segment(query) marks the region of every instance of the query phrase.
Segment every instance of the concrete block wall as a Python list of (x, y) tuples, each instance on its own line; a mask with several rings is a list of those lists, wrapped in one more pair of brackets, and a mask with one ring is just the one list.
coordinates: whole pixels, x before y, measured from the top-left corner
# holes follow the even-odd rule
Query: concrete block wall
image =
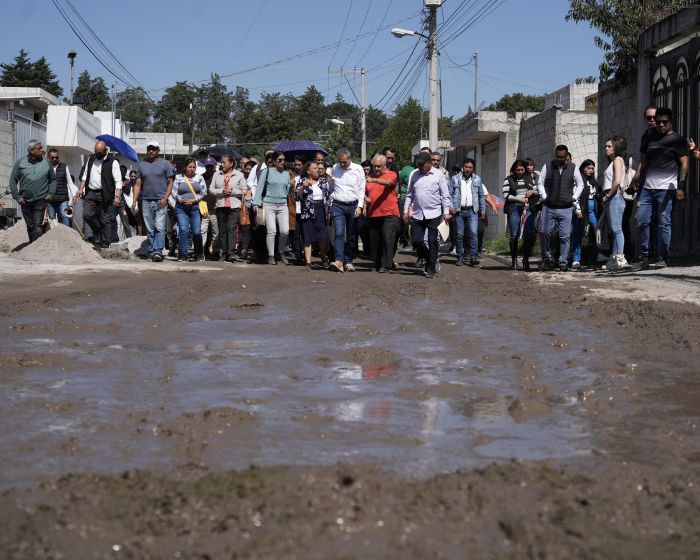
[(545, 111), (553, 107), (554, 105), (559, 104), (566, 110), (585, 110), (585, 98), (590, 95), (598, 91), (598, 84), (573, 84), (569, 84), (545, 96)]
[(14, 161), (12, 147), (12, 132), (11, 123), (4, 121), (0, 121), (0, 196), (4, 195), (9, 185), (9, 178)]
[(598, 138), (598, 114), (581, 111), (561, 111), (557, 113), (556, 144), (563, 144), (567, 146), (573, 157), (574, 164), (580, 165), (586, 158), (597, 162), (600, 149)]
[[(628, 142), (628, 151), (637, 162), (640, 156), (639, 151), (639, 146), (642, 130), (640, 124), (643, 120), (643, 115), (637, 113), (637, 103), (636, 84), (632, 83), (614, 94), (608, 85), (601, 85), (598, 103), (598, 137), (601, 145), (608, 138), (616, 135), (625, 137)], [(598, 169), (602, 171), (607, 164), (604, 152), (601, 147), (598, 159)]]
[(556, 138), (557, 115), (560, 111), (554, 107), (523, 121), (520, 128), (520, 140), (518, 150), (518, 157), (521, 158), (529, 157), (535, 160), (536, 169), (540, 169), (543, 164), (550, 160), (553, 156), (553, 150), (557, 143)]

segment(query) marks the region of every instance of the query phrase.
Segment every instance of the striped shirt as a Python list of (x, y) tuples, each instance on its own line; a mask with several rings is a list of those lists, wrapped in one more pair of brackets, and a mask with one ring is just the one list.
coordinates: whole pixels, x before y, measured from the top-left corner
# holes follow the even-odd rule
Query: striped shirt
[(516, 182), (517, 182), (516, 195), (514, 196), (510, 194), (510, 186), (509, 177), (506, 177), (503, 184), (503, 197), (506, 202), (517, 203), (525, 203), (525, 196), (528, 190), (526, 185), (524, 179), (517, 179)]

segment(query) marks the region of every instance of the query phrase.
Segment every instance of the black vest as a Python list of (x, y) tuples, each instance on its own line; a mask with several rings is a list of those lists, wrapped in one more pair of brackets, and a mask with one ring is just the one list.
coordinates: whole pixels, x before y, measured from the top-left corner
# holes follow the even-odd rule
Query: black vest
[(553, 161), (548, 164), (544, 187), (547, 197), (544, 203), (547, 207), (560, 209), (571, 208), (573, 205), (573, 195), (575, 183), (574, 178), (574, 174), (576, 167), (572, 162), (567, 162), (561, 171), (557, 166), (557, 162)]
[(59, 202), (63, 202), (68, 200), (69, 196), (67, 184), (67, 177), (66, 164), (62, 162), (58, 164), (55, 170), (56, 180), (56, 190), (52, 201)]
[[(101, 173), (101, 181), (103, 196), (103, 200), (113, 199), (115, 196), (116, 185), (112, 173), (113, 162), (115, 161), (113, 157), (108, 155), (102, 160)], [(94, 153), (89, 158), (85, 175), (86, 179), (86, 189), (89, 188), (89, 181), (93, 164), (95, 159)]]

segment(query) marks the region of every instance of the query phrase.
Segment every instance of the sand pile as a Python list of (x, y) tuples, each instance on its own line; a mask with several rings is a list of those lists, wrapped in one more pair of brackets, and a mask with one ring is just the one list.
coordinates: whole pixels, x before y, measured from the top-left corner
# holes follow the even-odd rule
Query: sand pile
[(103, 258), (93, 249), (91, 244), (84, 241), (76, 231), (71, 228), (58, 224), (36, 241), (14, 254), (15, 257), (25, 261), (62, 264), (87, 264), (104, 262)]
[(12, 251), (18, 246), (25, 243), (28, 243), (28, 234), (23, 222), (18, 224), (5, 230), (0, 230), (0, 245), (8, 245)]

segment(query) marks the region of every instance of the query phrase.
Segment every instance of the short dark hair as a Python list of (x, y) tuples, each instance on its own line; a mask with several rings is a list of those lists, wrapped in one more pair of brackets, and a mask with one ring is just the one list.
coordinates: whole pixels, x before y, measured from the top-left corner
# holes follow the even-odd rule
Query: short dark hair
[(386, 156), (387, 152), (389, 152), (389, 151), (395, 154), (397, 153), (397, 149), (391, 146), (387, 146), (382, 149), (382, 155)]
[(672, 120), (673, 116), (673, 110), (667, 107), (661, 107), (656, 109), (656, 115), (657, 121), (659, 116), (665, 116)]
[(654, 105), (647, 105), (644, 110), (643, 112), (645, 113), (649, 110), (652, 109), (656, 110), (658, 108)]
[(54, 148), (50, 148), (47, 153), (47, 155), (49, 155), (53, 153), (59, 153), (58, 149)]
[(524, 158), (524, 160), (528, 166), (530, 165), (535, 166), (535, 162), (533, 158), (527, 157), (528, 158)]
[(306, 162), (306, 159), (301, 155), (297, 155), (294, 159), (293, 161), (297, 162), (297, 161), (303, 164), (307, 163)]
[(561, 144), (557, 146), (556, 145), (555, 152), (566, 151), (568, 154), (569, 152), (568, 147), (565, 145)]
[(372, 164), (370, 160), (365, 160), (360, 164), (362, 168), (366, 167), (371, 167)]
[(465, 157), (463, 161), (462, 166), (467, 165), (465, 164), (470, 163), (476, 168), (476, 163), (474, 159), (469, 157)]

